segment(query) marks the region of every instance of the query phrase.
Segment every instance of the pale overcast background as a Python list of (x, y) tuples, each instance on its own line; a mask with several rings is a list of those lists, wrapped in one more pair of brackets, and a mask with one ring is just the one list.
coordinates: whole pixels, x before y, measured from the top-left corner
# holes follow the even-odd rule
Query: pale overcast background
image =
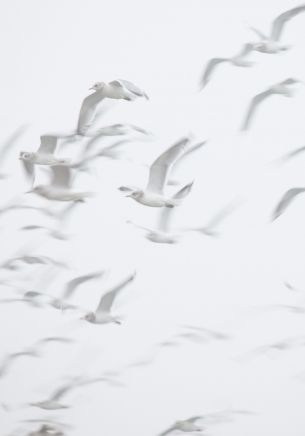
[[(177, 420), (230, 408), (246, 409), (256, 414), (236, 416), (233, 421), (209, 426), (203, 434), (214, 436), (304, 436), (305, 364), (305, 346), (239, 359), (253, 349), (288, 338), (305, 335), (305, 316), (285, 310), (268, 310), (271, 304), (305, 305), (305, 226), (305, 198), (300, 196), (282, 217), (271, 224), (271, 213), (284, 192), (291, 187), (305, 186), (305, 154), (282, 166), (275, 166), (274, 161), (284, 154), (304, 144), (305, 87), (300, 87), (293, 99), (275, 96), (261, 105), (249, 132), (241, 134), (239, 129), (251, 98), (269, 86), (288, 77), (305, 80), (305, 14), (301, 14), (288, 23), (283, 34), (283, 42), (292, 46), (290, 51), (276, 55), (252, 54), (253, 68), (238, 68), (221, 64), (206, 88), (198, 94), (198, 85), (206, 62), (213, 56), (234, 56), (244, 43), (256, 39), (249, 29), (250, 24), (268, 32), (272, 20), (280, 13), (299, 4), (293, 0), (111, 0), (2, 0), (0, 7), (0, 51), (1, 55), (0, 106), (2, 144), (20, 125), (28, 126), (1, 165), (0, 170), (11, 177), (0, 181), (1, 204), (5, 205), (14, 198), (35, 205), (47, 203), (26, 193), (29, 187), (17, 158), (20, 150), (36, 150), (40, 134), (71, 131), (75, 127), (81, 102), (94, 82), (125, 78), (144, 88), (151, 100), (116, 101), (98, 122), (99, 126), (129, 122), (153, 132), (154, 138), (149, 140), (140, 136), (125, 148), (121, 161), (101, 159), (94, 163), (91, 174), (77, 176), (75, 188), (96, 191), (96, 196), (77, 207), (64, 228), (71, 235), (68, 241), (52, 240), (42, 232), (21, 232), (19, 227), (30, 224), (53, 224), (52, 220), (32, 211), (14, 211), (0, 217), (1, 245), (1, 262), (16, 254), (17, 250), (28, 247), (27, 254), (47, 255), (69, 264), (70, 270), (51, 270), (45, 266), (28, 265), (16, 272), (0, 270), (0, 280), (19, 285), (24, 289), (60, 294), (66, 280), (99, 269), (108, 269), (106, 280), (87, 283), (76, 292), (72, 302), (93, 310), (107, 286), (136, 269), (137, 279), (123, 291), (117, 302), (117, 311), (125, 318), (122, 325), (95, 326), (80, 321), (74, 313), (63, 314), (51, 308), (35, 309), (23, 303), (0, 304), (1, 359), (9, 352), (19, 351), (48, 335), (61, 335), (75, 338), (74, 345), (49, 344), (40, 359), (26, 358), (16, 361), (6, 376), (0, 379), (0, 402), (9, 408), (0, 409), (0, 434), (24, 436), (39, 425), (22, 424), (21, 420), (53, 417), (72, 426), (66, 433), (72, 436), (156, 436)], [(178, 167), (181, 181), (196, 180), (191, 194), (173, 214), (173, 228), (204, 225), (218, 211), (232, 201), (240, 206), (219, 226), (220, 238), (213, 238), (193, 233), (186, 234), (178, 245), (155, 244), (147, 240), (142, 231), (126, 224), (127, 220), (152, 227), (158, 224), (159, 211), (139, 204), (125, 197), (116, 189), (123, 184), (145, 185), (148, 165), (160, 152), (190, 132), (196, 141), (208, 139), (208, 144)], [(43, 400), (69, 376), (80, 375), (98, 376), (107, 370), (119, 370), (124, 387), (111, 387), (101, 383), (72, 391), (61, 401), (71, 407), (63, 411), (47, 412), (25, 405), (30, 402)], [(196, 344), (186, 339), (179, 340), (176, 346), (158, 347), (159, 343), (172, 340), (184, 324), (204, 327), (227, 334), (229, 339)], [(76, 142), (57, 151), (62, 156), (75, 157), (85, 148), (85, 142)], [(18, 295), (12, 288), (2, 285), (2, 298)], [(153, 357), (147, 366), (131, 367), (127, 365)], [(286, 280), (301, 291), (291, 291), (284, 286)], [(46, 180), (45, 171), (39, 169), (37, 179)]]

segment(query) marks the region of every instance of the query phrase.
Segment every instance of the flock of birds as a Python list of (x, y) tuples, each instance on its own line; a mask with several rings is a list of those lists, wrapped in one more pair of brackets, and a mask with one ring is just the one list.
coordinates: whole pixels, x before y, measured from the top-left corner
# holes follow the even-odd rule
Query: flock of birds
[[(65, 134), (46, 134), (41, 136), (40, 145), (36, 152), (20, 151), (19, 158), (30, 186), (28, 193), (36, 194), (46, 200), (45, 207), (40, 208), (14, 201), (0, 209), (0, 216), (13, 210), (32, 209), (46, 215), (58, 218), (58, 228), (50, 228), (35, 224), (22, 227), (23, 231), (43, 230), (52, 238), (63, 240), (69, 239), (63, 229), (63, 222), (79, 203), (86, 203), (88, 198), (94, 197), (94, 193), (85, 191), (77, 191), (73, 189), (73, 179), (80, 172), (90, 170), (91, 163), (101, 157), (118, 158), (117, 149), (127, 143), (126, 135), (134, 131), (147, 137), (151, 133), (135, 125), (117, 124), (96, 129), (96, 123), (99, 116), (103, 114), (103, 103), (105, 99), (125, 100), (131, 102), (139, 98), (150, 100), (144, 91), (129, 81), (119, 79), (108, 83), (97, 82), (90, 88), (93, 92), (82, 101), (75, 131)], [(143, 187), (133, 186), (121, 186), (117, 188), (126, 196), (146, 207), (160, 208), (160, 226), (154, 230), (131, 222), (128, 223), (145, 231), (147, 239), (155, 243), (168, 244), (177, 243), (185, 232), (196, 232), (211, 236), (217, 235), (217, 225), (235, 209), (236, 204), (229, 204), (216, 214), (205, 227), (195, 228), (186, 228), (173, 232), (170, 225), (173, 209), (179, 206), (192, 191), (193, 181), (183, 184), (171, 177), (177, 164), (183, 162), (184, 158), (204, 146), (206, 141), (193, 144), (191, 138), (184, 136), (156, 158), (150, 166), (147, 185)], [(15, 296), (0, 300), (1, 304), (23, 302), (32, 307), (41, 308), (49, 306), (59, 311), (75, 310), (81, 319), (89, 323), (99, 325), (112, 323), (120, 325), (123, 320), (115, 313), (115, 303), (121, 292), (136, 279), (136, 271), (132, 272), (104, 292), (94, 311), (89, 311), (72, 303), (71, 298), (79, 287), (86, 283), (100, 280), (106, 274), (104, 270), (99, 270), (71, 279), (66, 283), (60, 296), (55, 297), (44, 292), (26, 291), (3, 280), (2, 286), (15, 288)], [(214, 58), (209, 61), (202, 76), (201, 89), (207, 86), (213, 76), (216, 67), (225, 62), (238, 67), (251, 67), (252, 62), (247, 59), (253, 51), (269, 54), (275, 54), (290, 49), (281, 42), (284, 27), (293, 18), (305, 11), (305, 4), (280, 14), (274, 21), (269, 36), (258, 30), (252, 29), (259, 38), (259, 42), (250, 42), (245, 44), (237, 55), (230, 58)], [(62, 399), (70, 391), (95, 383), (103, 382), (115, 386), (122, 385), (116, 372), (109, 371), (95, 377), (87, 377), (81, 376), (70, 379), (56, 389), (48, 398), (30, 405), (44, 410), (53, 411), (69, 407)], [(159, 434), (163, 436), (176, 432), (185, 433), (199, 432), (203, 434), (210, 424), (230, 420), (238, 414), (250, 415), (254, 413), (246, 410), (230, 409), (191, 417), (177, 421)], [(11, 369), (16, 360), (26, 357), (38, 358), (43, 355), (42, 351), (51, 343), (69, 345), (74, 339), (58, 336), (51, 336), (40, 340), (29, 347), (7, 355), (0, 363), (0, 381)], [(294, 86), (304, 82), (295, 78), (288, 78), (253, 97), (241, 127), (242, 130), (248, 130), (253, 122), (254, 115), (263, 101), (273, 95), (293, 96)], [(43, 265), (66, 269), (66, 265), (47, 256), (35, 256), (23, 249), (13, 257), (2, 262), (1, 269), (9, 272), (21, 271), (29, 265)], [(27, 424), (38, 425), (37, 429), (26, 434), (30, 436), (64, 435), (69, 429), (51, 417), (47, 419), (36, 419), (28, 420)], [(56, 155), (56, 150), (61, 140), (63, 148), (66, 143), (73, 143), (85, 138), (89, 140), (81, 157), (74, 161), (67, 157), (63, 158)], [(305, 192), (305, 187), (293, 187), (284, 193), (279, 203), (273, 211), (272, 220), (276, 219), (283, 214), (296, 196)], [(203, 330), (198, 327), (188, 326), (183, 337), (199, 342), (208, 336), (220, 340), (226, 339), (225, 335), (214, 331)], [(275, 343), (253, 351), (254, 354), (266, 352), (271, 348), (280, 350), (304, 343), (304, 337)], [(34, 184), (37, 166), (46, 166), (51, 177), (49, 184)], [(21, 128), (16, 131), (0, 151), (2, 160), (25, 129)], [(103, 137), (124, 137), (110, 146), (96, 150), (98, 144), (103, 143)], [(54, 213), (50, 205), (53, 201), (69, 203), (60, 213)], [(305, 151), (304, 146), (281, 158), (283, 163)], [(168, 186), (177, 186), (175, 195), (168, 193)], [(1, 180), (5, 180), (7, 174), (1, 173)], [(3, 403), (3, 408), (9, 412), (9, 408)], [(298, 310), (291, 305), (290, 310)]]

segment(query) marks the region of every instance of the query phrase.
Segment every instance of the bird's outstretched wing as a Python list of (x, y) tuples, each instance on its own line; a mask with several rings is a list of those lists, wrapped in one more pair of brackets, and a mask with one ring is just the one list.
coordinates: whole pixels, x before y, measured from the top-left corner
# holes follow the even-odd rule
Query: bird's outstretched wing
[(147, 186), (147, 190), (154, 193), (163, 195), (163, 190), (166, 184), (169, 172), (171, 168), (178, 159), (186, 150), (189, 140), (188, 138), (183, 138), (176, 143), (159, 156), (153, 163), (150, 168), (149, 180)]
[(272, 221), (273, 221), (283, 214), (288, 207), (295, 198), (297, 196), (300, 194), (305, 192), (305, 188), (294, 188), (290, 189), (285, 193), (276, 207), (272, 215)]
[(200, 89), (203, 89), (207, 84), (210, 80), (213, 72), (217, 66), (218, 65), (221, 63), (228, 62), (228, 59), (226, 58), (212, 58), (207, 64), (203, 74), (202, 78), (200, 82)]
[(271, 37), (272, 40), (277, 41), (280, 39), (285, 23), (295, 16), (300, 13), (305, 11), (305, 5), (300, 5), (281, 14), (274, 20), (272, 24)]
[(68, 392), (75, 387), (75, 383), (71, 383), (71, 382), (67, 384), (63, 386), (62, 386), (55, 391), (50, 398), (49, 401), (57, 401), (62, 397)]
[(248, 129), (253, 118), (255, 112), (260, 103), (264, 100), (275, 93), (271, 90), (269, 89), (257, 95), (251, 100), (251, 101), (245, 118), (241, 128), (244, 131)]
[(119, 292), (130, 282), (135, 279), (135, 273), (133, 273), (126, 278), (121, 282), (102, 296), (98, 306), (96, 310), (96, 314), (99, 313), (103, 313), (108, 312), (110, 311), (114, 301)]
[(93, 93), (87, 96), (83, 101), (80, 110), (77, 127), (77, 133), (80, 135), (85, 135), (87, 131), (92, 125), (94, 121), (98, 104), (102, 101), (104, 97), (102, 90)]
[(46, 135), (42, 135), (40, 138), (41, 144), (40, 142), (40, 146), (37, 151), (37, 152), (41, 154), (54, 154), (56, 149), (57, 143), (58, 138), (56, 136)]
[(77, 287), (84, 283), (93, 279), (98, 278), (102, 276), (104, 272), (102, 271), (99, 271), (77, 277), (67, 282), (65, 289), (63, 293), (62, 298), (65, 299), (69, 298), (75, 291)]
[(128, 91), (139, 97), (145, 97), (146, 99), (150, 99), (149, 98), (145, 92), (133, 83), (127, 80), (120, 79), (116, 80), (123, 85)]
[(287, 162), (297, 156), (305, 152), (305, 146), (302, 146), (292, 151), (287, 153), (274, 161), (276, 162), (274, 163), (283, 164)]
[(52, 178), (51, 183), (54, 187), (61, 188), (70, 188), (71, 184), (71, 171), (69, 167), (68, 166), (60, 165), (56, 165), (51, 167), (52, 174)]

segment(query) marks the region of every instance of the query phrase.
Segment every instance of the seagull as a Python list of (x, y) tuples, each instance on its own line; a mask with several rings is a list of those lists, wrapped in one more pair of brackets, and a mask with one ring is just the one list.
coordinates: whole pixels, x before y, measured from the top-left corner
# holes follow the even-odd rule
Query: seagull
[(122, 99), (126, 100), (131, 101), (139, 97), (143, 97), (149, 99), (146, 93), (130, 81), (119, 79), (107, 83), (103, 82), (97, 82), (90, 88), (96, 92), (101, 92), (104, 98), (117, 99)]
[(230, 58), (213, 58), (208, 62), (201, 80), (200, 89), (203, 89), (207, 85), (211, 78), (212, 74), (217, 66), (223, 63), (228, 63), (234, 66), (241, 67), (251, 67), (253, 64), (253, 62), (246, 59), (253, 50), (253, 43), (245, 43), (242, 49), (237, 55)]
[(5, 269), (9, 269), (16, 270), (17, 268), (15, 265), (16, 262), (19, 262), (31, 265), (35, 264), (42, 264), (40, 265), (51, 264), (60, 267), (67, 268), (67, 265), (65, 263), (57, 261), (47, 256), (39, 256), (23, 255), (23, 256), (11, 258), (6, 261), (1, 265), (0, 266), (1, 267)]
[(164, 189), (166, 185), (169, 174), (174, 164), (185, 152), (189, 141), (188, 138), (184, 138), (176, 143), (158, 157), (153, 163), (150, 168), (150, 171), (148, 183), (144, 190), (140, 188), (121, 186), (119, 190), (127, 193), (126, 197), (131, 197), (136, 201), (144, 205), (152, 207), (171, 207), (178, 206), (186, 195), (188, 195), (191, 189), (193, 182), (186, 185), (176, 193), (174, 197), (169, 197), (164, 194)]
[(75, 388), (80, 387), (98, 382), (108, 382), (108, 380), (105, 376), (101, 376), (101, 377), (82, 379), (77, 378), (55, 390), (55, 391), (47, 400), (31, 403), (30, 404), (31, 406), (46, 410), (55, 410), (66, 409), (70, 406), (60, 403), (61, 398)]
[(50, 185), (39, 185), (35, 187), (27, 193), (35, 193), (49, 200), (60, 201), (83, 201), (87, 197), (92, 196), (92, 192), (75, 192), (71, 191), (70, 187), (71, 183), (71, 170), (69, 167), (61, 165), (51, 166), (52, 176), (52, 180)]
[(249, 28), (260, 38), (260, 41), (256, 43), (253, 43), (253, 50), (263, 53), (270, 54), (276, 54), (283, 51), (287, 51), (290, 47), (286, 45), (281, 44), (280, 39), (286, 23), (291, 19), (300, 13), (305, 11), (305, 5), (301, 5), (291, 9), (281, 14), (273, 21), (270, 35), (268, 36), (263, 33), (259, 30), (253, 27)]
[(272, 217), (272, 221), (273, 221), (282, 215), (291, 203), (295, 198), (297, 196), (300, 194), (305, 192), (305, 188), (303, 187), (300, 187), (296, 188), (292, 188), (287, 191), (286, 192), (282, 197), (280, 201), (273, 212)]
[(96, 324), (103, 324), (112, 323), (121, 324), (120, 319), (116, 316), (112, 315), (111, 310), (113, 304), (116, 298), (120, 291), (124, 289), (127, 284), (134, 280), (136, 274), (135, 272), (130, 275), (122, 281), (109, 290), (102, 296), (98, 305), (95, 312), (90, 312), (85, 314), (85, 316), (81, 318), (89, 323)]
[(162, 432), (159, 436), (164, 436), (171, 433), (175, 431), (179, 431), (188, 433), (191, 432), (200, 432), (204, 430), (205, 428), (201, 426), (196, 424), (196, 421), (200, 420), (204, 417), (202, 416), (194, 416), (185, 420), (181, 420), (177, 421), (170, 427), (166, 430)]
[(42, 135), (40, 138), (40, 146), (36, 152), (31, 152), (21, 151), (19, 157), (23, 164), (26, 174), (33, 179), (34, 171), (34, 165), (45, 165), (50, 166), (54, 165), (67, 164), (69, 163), (69, 159), (63, 158), (58, 158), (54, 155), (58, 141), (58, 137), (49, 135)]
[[(169, 224), (173, 213), (173, 209), (167, 207), (161, 209), (160, 215), (159, 228), (157, 229), (151, 229), (134, 223), (128, 220), (127, 223), (130, 223), (137, 227), (146, 231), (146, 238), (155, 243), (160, 243), (173, 244), (178, 242), (182, 238), (182, 233), (177, 233), (179, 232), (174, 233), (169, 231)], [(172, 197), (175, 200), (179, 200), (180, 196), (180, 191)], [(187, 186), (190, 192), (192, 186), (192, 182)], [(186, 195), (185, 190), (183, 192), (183, 197)]]
[(291, 87), (296, 84), (301, 82), (300, 80), (293, 78), (288, 78), (283, 81), (274, 85), (262, 92), (258, 94), (252, 99), (242, 126), (241, 130), (246, 131), (249, 127), (251, 122), (254, 114), (259, 104), (267, 98), (273, 95), (281, 95), (287, 97), (293, 97), (295, 90)]

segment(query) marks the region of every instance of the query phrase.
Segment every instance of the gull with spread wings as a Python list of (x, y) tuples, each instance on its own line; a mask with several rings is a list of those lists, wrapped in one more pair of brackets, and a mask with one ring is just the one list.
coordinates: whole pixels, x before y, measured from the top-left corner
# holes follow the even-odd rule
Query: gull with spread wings
[(98, 305), (95, 312), (89, 312), (84, 315), (82, 319), (90, 323), (95, 324), (105, 324), (112, 323), (121, 324), (120, 318), (112, 314), (111, 310), (116, 298), (120, 292), (124, 289), (126, 285), (133, 281), (136, 275), (135, 272), (117, 284), (109, 290), (102, 296)]
[(224, 63), (228, 63), (234, 66), (239, 67), (251, 67), (253, 64), (253, 62), (247, 59), (248, 55), (253, 51), (253, 44), (247, 42), (242, 48), (242, 50), (236, 55), (230, 58), (211, 58), (207, 64), (200, 83), (200, 89), (203, 89), (207, 85), (210, 80), (213, 73), (217, 66)]
[(269, 36), (265, 34), (259, 30), (253, 27), (249, 28), (260, 38), (260, 42), (252, 43), (253, 47), (253, 50), (263, 53), (270, 54), (276, 54), (283, 51), (287, 51), (290, 47), (281, 43), (280, 40), (285, 26), (288, 21), (296, 16), (300, 13), (305, 12), (305, 4), (291, 9), (283, 13), (276, 17), (272, 24), (271, 32)]
[(193, 182), (189, 183), (177, 192), (172, 198), (165, 195), (164, 190), (167, 184), (168, 177), (174, 164), (187, 150), (189, 142), (189, 138), (183, 138), (168, 149), (157, 158), (151, 165), (150, 170), (148, 183), (145, 189), (134, 187), (123, 186), (118, 189), (128, 194), (125, 195), (132, 198), (136, 201), (144, 205), (152, 207), (171, 207), (178, 206), (184, 198), (188, 195), (192, 188)]
[(292, 78), (288, 78), (283, 81), (274, 85), (273, 85), (264, 91), (258, 94), (254, 97), (252, 99), (248, 109), (244, 120), (242, 125), (241, 130), (245, 131), (249, 128), (252, 121), (254, 115), (257, 109), (262, 102), (271, 96), (275, 95), (279, 95), (287, 97), (293, 97), (295, 89), (293, 87), (297, 84), (302, 82), (298, 79)]

